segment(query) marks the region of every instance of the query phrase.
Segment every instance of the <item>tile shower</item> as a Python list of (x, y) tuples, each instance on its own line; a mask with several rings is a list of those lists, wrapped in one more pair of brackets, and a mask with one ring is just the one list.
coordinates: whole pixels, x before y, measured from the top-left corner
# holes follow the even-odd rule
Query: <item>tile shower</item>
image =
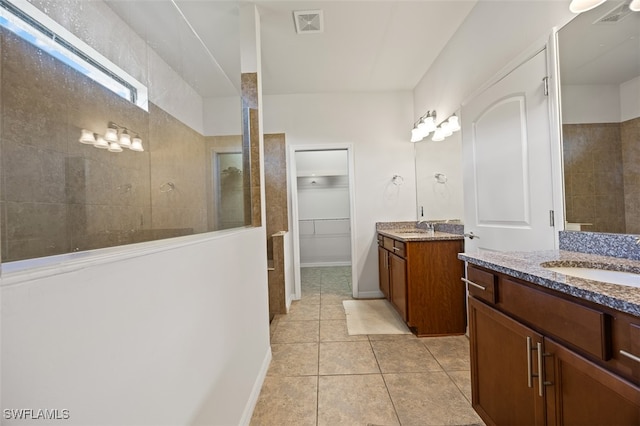
[[(146, 241), (214, 230), (211, 154), (219, 142), (228, 146), (231, 138), (242, 151), (242, 136), (224, 137), (205, 137), (153, 104), (149, 104), (149, 112), (142, 110), (2, 28), (0, 49), (1, 61), (0, 87), (2, 120), (0, 127), (1, 182), (0, 201), (2, 261), (12, 261)], [(144, 142), (145, 152), (128, 151), (113, 153), (77, 143), (82, 128), (102, 133), (110, 120), (137, 131)]]
[(565, 191), (567, 221), (575, 223), (590, 223), (582, 227), (583, 231), (626, 233), (640, 233), (640, 227), (640, 187), (640, 146), (637, 142), (640, 138), (640, 117), (619, 123), (563, 124)]

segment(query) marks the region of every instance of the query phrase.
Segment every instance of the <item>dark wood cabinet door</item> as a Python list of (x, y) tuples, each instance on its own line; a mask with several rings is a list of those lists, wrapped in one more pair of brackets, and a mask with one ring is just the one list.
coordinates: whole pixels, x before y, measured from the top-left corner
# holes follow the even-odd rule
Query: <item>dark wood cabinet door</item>
[(545, 350), (547, 355), (545, 359), (545, 379), (549, 384), (546, 389), (548, 425), (580, 426), (598, 425), (640, 425), (640, 388), (609, 372), (550, 339), (545, 338)]
[(389, 254), (390, 278), (391, 301), (404, 321), (407, 321), (407, 294), (406, 271), (406, 260), (393, 254)]
[(389, 277), (388, 251), (382, 248), (383, 247), (378, 247), (378, 254), (379, 276), (379, 286), (382, 293), (384, 294), (385, 298), (390, 299)]
[(469, 300), (469, 324), (471, 356), (472, 396), (473, 407), (488, 425), (516, 426), (521, 425), (545, 425), (544, 398), (539, 395), (537, 346), (543, 343), (542, 336), (471, 296)]

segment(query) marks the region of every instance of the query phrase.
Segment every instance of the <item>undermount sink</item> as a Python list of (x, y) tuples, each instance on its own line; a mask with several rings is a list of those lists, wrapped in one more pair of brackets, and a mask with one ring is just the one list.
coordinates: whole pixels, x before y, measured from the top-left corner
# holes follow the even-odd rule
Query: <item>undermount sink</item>
[(587, 267), (557, 266), (545, 266), (546, 269), (562, 274), (585, 279), (640, 288), (640, 274), (630, 272), (591, 268)]

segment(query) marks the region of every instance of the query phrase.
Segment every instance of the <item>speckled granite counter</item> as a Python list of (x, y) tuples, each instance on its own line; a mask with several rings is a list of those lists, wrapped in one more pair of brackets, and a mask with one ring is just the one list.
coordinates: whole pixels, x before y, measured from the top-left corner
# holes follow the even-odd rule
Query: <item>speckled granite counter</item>
[(429, 231), (427, 228), (427, 223), (421, 222), (380, 222), (376, 223), (376, 229), (378, 233), (404, 242), (417, 241), (457, 240), (463, 240), (464, 226), (456, 221), (434, 221), (429, 223), (434, 226), (435, 231)]
[(413, 230), (408, 229), (398, 230), (391, 229), (387, 230), (378, 229), (378, 233), (404, 242), (419, 241), (455, 240), (462, 240), (465, 238), (461, 235), (454, 234), (437, 231), (431, 232), (417, 229)]
[(460, 253), (458, 257), (466, 262), (489, 269), (596, 303), (633, 315), (640, 316), (640, 288), (607, 283), (579, 278), (557, 273), (545, 268), (541, 264), (551, 262), (548, 266), (578, 266), (640, 273), (640, 261), (590, 254), (559, 250), (524, 252), (487, 252), (474, 254)]

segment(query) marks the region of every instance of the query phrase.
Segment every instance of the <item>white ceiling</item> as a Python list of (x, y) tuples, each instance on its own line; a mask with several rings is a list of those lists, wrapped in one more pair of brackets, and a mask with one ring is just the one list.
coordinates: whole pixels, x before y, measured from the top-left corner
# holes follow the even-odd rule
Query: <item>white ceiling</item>
[[(261, 17), (262, 67), (263, 94), (318, 93), (356, 91), (412, 90), (417, 84), (475, 4), (475, 0), (441, 1), (432, 0), (386, 1), (347, 0), (339, 1), (280, 1), (256, 0)], [(153, 47), (162, 58), (204, 97), (227, 96), (238, 92), (240, 68), (239, 53), (238, 0), (106, 0), (110, 7)], [(322, 9), (324, 17), (324, 32), (315, 34), (296, 34), (292, 11)]]
[(624, 2), (610, 0), (597, 8), (579, 15), (559, 31), (559, 47), (562, 84), (580, 85), (609, 84), (618, 85), (640, 75), (640, 12), (631, 13), (616, 23), (594, 23)]

